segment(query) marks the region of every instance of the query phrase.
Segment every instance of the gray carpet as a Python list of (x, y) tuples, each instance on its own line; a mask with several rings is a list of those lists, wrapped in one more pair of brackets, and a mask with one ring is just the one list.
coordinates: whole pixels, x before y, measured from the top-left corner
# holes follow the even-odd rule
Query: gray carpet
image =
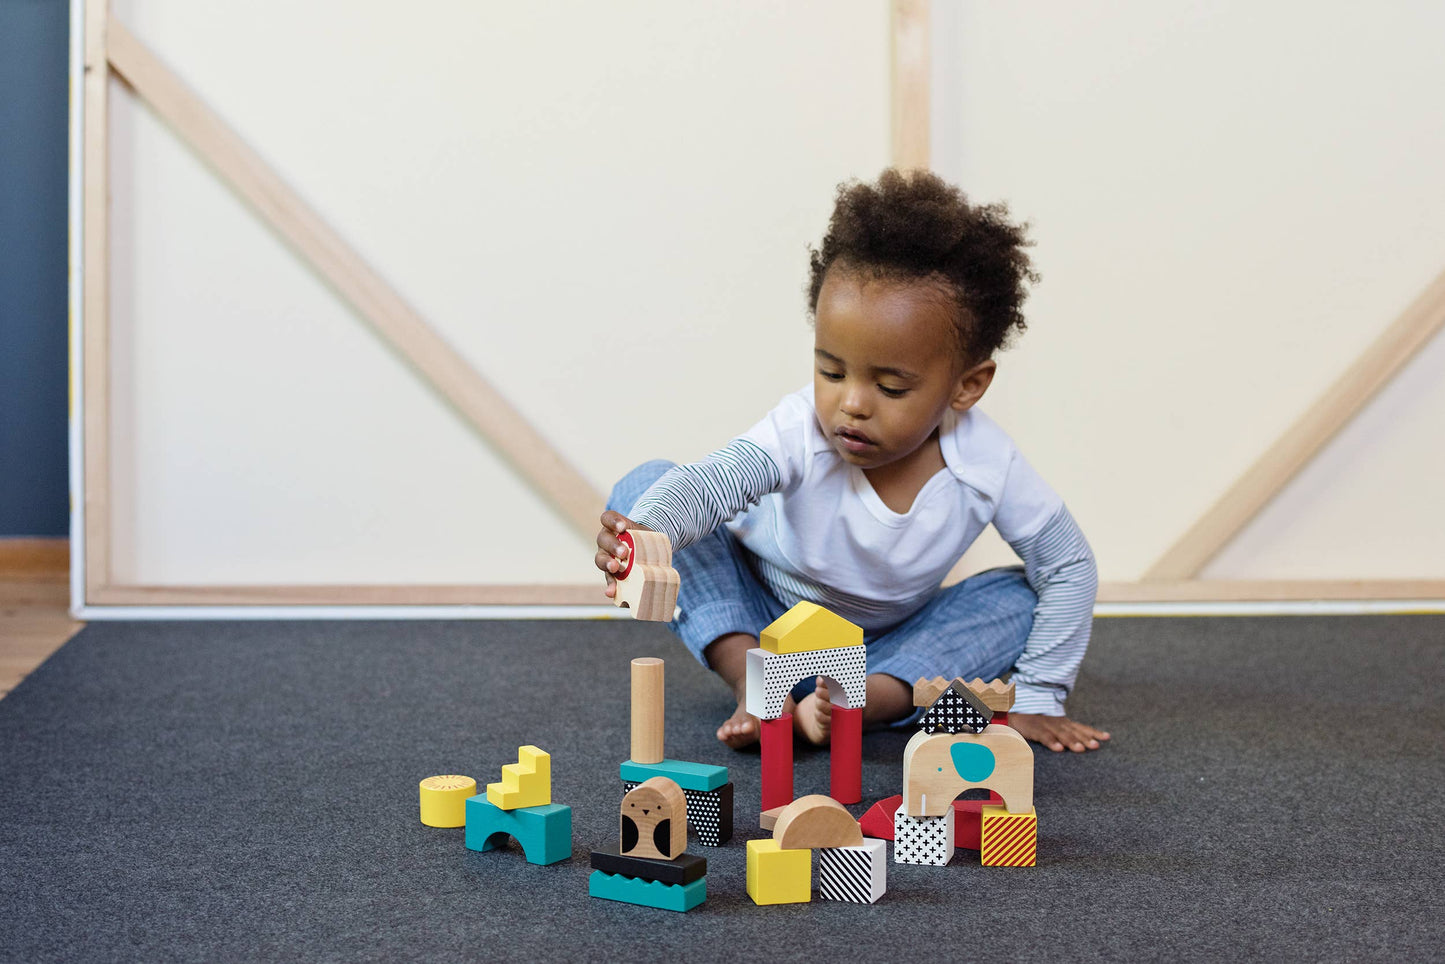
[[(7, 960), (409, 960), (613, 958), (711, 960), (1235, 960), (1439, 960), (1443, 950), (1445, 617), (1101, 619), (1071, 710), (1115, 734), (1107, 750), (1081, 757), (1037, 754), (1040, 865), (1033, 869), (985, 869), (965, 850), (946, 869), (889, 864), (889, 893), (874, 907), (825, 902), (758, 908), (744, 894), (744, 840), (756, 832), (758, 757), (722, 750), (710, 734), (730, 708), (725, 693), (658, 626), (631, 622), (275, 623), (93, 624), (0, 702), (0, 958)], [(724, 849), (691, 848), (709, 858), (708, 902), (685, 916), (588, 898), (588, 847), (616, 840), (618, 762), (628, 754), (628, 659), (641, 654), (668, 657), (668, 755), (732, 767), (740, 832)], [(417, 819), (417, 781), (448, 771), (493, 781), (523, 742), (553, 753), (554, 800), (574, 807), (575, 856), (549, 868), (526, 864), (518, 850), (467, 852), (460, 831), (424, 828)], [(903, 731), (864, 736), (864, 805), (900, 791)], [(798, 793), (827, 791), (827, 754), (799, 752)]]

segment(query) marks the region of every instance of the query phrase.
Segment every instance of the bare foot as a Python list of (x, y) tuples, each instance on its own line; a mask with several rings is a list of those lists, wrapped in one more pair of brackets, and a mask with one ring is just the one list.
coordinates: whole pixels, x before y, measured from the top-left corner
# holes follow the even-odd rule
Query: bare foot
[(832, 705), (827, 683), (823, 678), (818, 677), (814, 691), (803, 698), (794, 709), (794, 729), (796, 734), (814, 745), (826, 745), (830, 741)]
[(1067, 749), (1077, 753), (1100, 749), (1103, 743), (1111, 738), (1109, 733), (1075, 721), (1063, 716), (1051, 716), (1010, 712), (1008, 721), (1010, 726), (1027, 739), (1038, 743), (1058, 753)]
[(718, 729), (716, 735), (719, 740), (734, 750), (741, 749), (758, 741), (760, 732), (759, 720), (747, 712), (745, 702), (740, 700), (739, 704), (733, 715), (728, 718)]

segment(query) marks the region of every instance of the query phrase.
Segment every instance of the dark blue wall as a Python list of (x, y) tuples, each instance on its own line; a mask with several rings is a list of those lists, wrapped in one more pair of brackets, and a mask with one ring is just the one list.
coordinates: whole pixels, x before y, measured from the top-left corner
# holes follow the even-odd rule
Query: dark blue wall
[(67, 354), (68, 4), (65, 0), (0, 0), (0, 536), (64, 536), (68, 531)]

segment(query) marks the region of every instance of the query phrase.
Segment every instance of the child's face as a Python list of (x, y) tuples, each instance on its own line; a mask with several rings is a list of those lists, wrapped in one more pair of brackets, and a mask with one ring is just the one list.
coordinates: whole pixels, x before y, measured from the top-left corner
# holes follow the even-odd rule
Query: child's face
[(830, 270), (820, 291), (815, 314), (815, 407), (821, 427), (843, 460), (868, 470), (911, 457), (933, 435), (948, 408), (962, 413), (972, 406), (988, 387), (995, 367), (991, 360), (965, 369), (953, 333), (953, 307), (941, 292), (925, 284), (874, 280), (837, 268)]

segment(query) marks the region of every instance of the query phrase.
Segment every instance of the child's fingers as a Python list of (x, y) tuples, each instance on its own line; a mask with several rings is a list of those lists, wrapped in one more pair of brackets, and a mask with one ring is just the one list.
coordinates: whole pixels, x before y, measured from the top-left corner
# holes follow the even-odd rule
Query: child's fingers
[(594, 558), (597, 568), (605, 573), (610, 584), (613, 580), (613, 575), (620, 570), (622, 564), (619, 559), (603, 549), (599, 549)]
[(602, 527), (610, 532), (619, 533), (633, 526), (631, 520), (614, 510), (606, 510), (601, 517)]

